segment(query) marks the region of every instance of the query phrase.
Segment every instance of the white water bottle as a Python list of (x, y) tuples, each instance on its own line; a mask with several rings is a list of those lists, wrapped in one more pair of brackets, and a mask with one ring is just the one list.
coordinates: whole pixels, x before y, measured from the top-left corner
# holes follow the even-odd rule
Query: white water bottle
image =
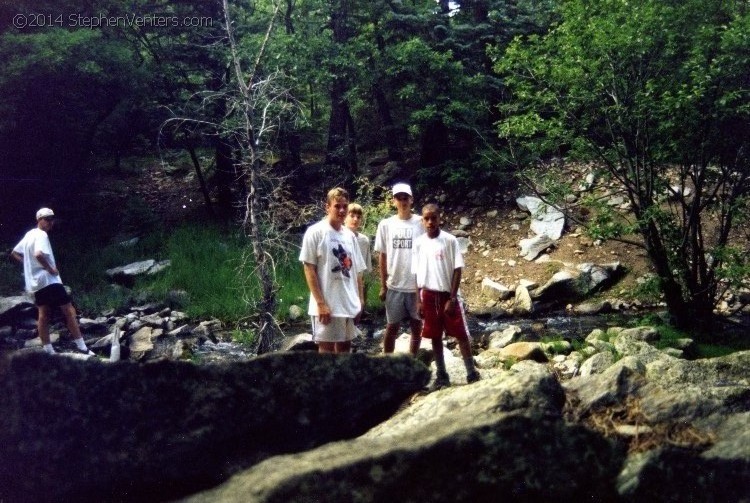
[(110, 357), (109, 362), (116, 362), (120, 360), (120, 330), (118, 326), (116, 326), (112, 338)]

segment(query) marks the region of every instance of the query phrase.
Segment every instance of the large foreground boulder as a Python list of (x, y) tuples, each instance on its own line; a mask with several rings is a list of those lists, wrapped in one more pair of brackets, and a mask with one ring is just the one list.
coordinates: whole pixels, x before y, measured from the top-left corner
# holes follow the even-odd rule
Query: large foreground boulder
[(647, 343), (658, 337), (658, 333), (645, 327), (620, 331), (614, 340), (614, 346), (624, 357), (600, 373), (576, 377), (565, 383), (569, 407), (569, 419), (586, 423), (619, 437), (628, 444), (631, 452), (618, 479), (618, 491), (623, 501), (674, 501), (729, 502), (750, 501), (750, 434), (747, 426), (750, 420), (750, 350), (725, 356), (691, 361), (674, 358)]
[(566, 424), (560, 416), (564, 398), (559, 384), (544, 365), (522, 361), (508, 372), (467, 386), (455, 386), (429, 395), (358, 439), (329, 444), (304, 453), (273, 457), (239, 474), (215, 489), (193, 496), (189, 501), (207, 502), (376, 501), (480, 502), (488, 501), (606, 501), (615, 499), (614, 485), (624, 454), (598, 434), (580, 426)]
[(408, 357), (370, 357), (358, 354), (333, 356), (310, 353), (280, 353), (263, 356), (246, 363), (199, 366), (184, 362), (162, 361), (147, 364), (83, 362), (37, 353), (13, 357), (0, 377), (0, 501), (155, 501), (171, 499), (217, 484), (235, 472), (272, 455), (304, 450), (326, 442), (357, 436), (392, 415), (407, 397), (426, 386), (430, 373), (424, 365)]

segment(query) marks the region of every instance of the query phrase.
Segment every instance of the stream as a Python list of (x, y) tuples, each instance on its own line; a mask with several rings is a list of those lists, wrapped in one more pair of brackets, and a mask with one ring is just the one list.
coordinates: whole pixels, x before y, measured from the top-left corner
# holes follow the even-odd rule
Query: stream
[[(502, 330), (510, 326), (518, 326), (522, 331), (519, 340), (526, 341), (538, 341), (546, 337), (557, 337), (571, 341), (584, 339), (591, 331), (597, 328), (605, 330), (612, 326), (629, 326), (634, 319), (643, 318), (644, 312), (629, 315), (621, 314), (614, 314), (586, 316), (570, 316), (561, 312), (528, 318), (505, 318), (491, 321), (478, 319), (469, 314), (466, 319), (473, 339), (478, 339), (483, 335)], [(226, 338), (219, 342), (206, 341), (196, 349), (195, 360), (200, 363), (207, 363), (225, 361), (246, 361), (256, 356), (248, 345), (229, 340), (229, 333)], [(360, 328), (364, 335), (354, 340), (353, 347), (354, 352), (379, 353), (385, 326), (384, 316), (376, 316), (361, 324)], [(286, 338), (290, 339), (301, 333), (309, 333), (309, 325), (304, 322), (285, 327)], [(402, 331), (409, 331), (405, 322), (402, 326)]]

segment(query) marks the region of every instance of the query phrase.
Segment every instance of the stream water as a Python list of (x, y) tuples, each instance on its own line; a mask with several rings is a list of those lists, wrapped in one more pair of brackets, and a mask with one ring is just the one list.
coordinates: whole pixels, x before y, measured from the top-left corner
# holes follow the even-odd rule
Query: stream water
[[(506, 318), (492, 321), (480, 320), (469, 315), (467, 320), (471, 334), (475, 338), (497, 331), (501, 331), (512, 325), (521, 328), (520, 340), (537, 341), (546, 337), (557, 337), (571, 341), (583, 339), (594, 329), (599, 328), (604, 330), (613, 326), (628, 326), (634, 319), (642, 317), (643, 313), (636, 315), (613, 314), (588, 316), (569, 316), (564, 313), (549, 313), (545, 316), (529, 318)], [(255, 356), (250, 346), (232, 341), (226, 340), (218, 343), (207, 341), (197, 348), (195, 355), (198, 362), (203, 363), (226, 361), (245, 361)], [(384, 317), (374, 317), (360, 326), (364, 336), (357, 339), (353, 345), (354, 351), (372, 353), (377, 353), (382, 342), (385, 323)], [(289, 338), (301, 333), (309, 332), (309, 327), (302, 322), (289, 327), (284, 331)], [(401, 329), (409, 331), (405, 323)]]

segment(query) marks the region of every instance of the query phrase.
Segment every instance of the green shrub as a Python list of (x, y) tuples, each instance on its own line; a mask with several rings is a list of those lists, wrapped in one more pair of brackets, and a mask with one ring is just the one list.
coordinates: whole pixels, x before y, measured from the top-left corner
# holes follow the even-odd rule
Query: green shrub
[(367, 177), (362, 176), (356, 179), (354, 183), (357, 188), (357, 193), (356, 202), (363, 207), (363, 217), (360, 231), (371, 238), (375, 236), (377, 229), (378, 223), (385, 218), (392, 216), (395, 212), (392, 203), (392, 196), (389, 188), (376, 185)]
[(257, 338), (257, 331), (250, 329), (240, 329), (238, 328), (232, 331), (232, 340), (238, 343), (243, 344), (250, 346), (254, 346), (256, 342)]

